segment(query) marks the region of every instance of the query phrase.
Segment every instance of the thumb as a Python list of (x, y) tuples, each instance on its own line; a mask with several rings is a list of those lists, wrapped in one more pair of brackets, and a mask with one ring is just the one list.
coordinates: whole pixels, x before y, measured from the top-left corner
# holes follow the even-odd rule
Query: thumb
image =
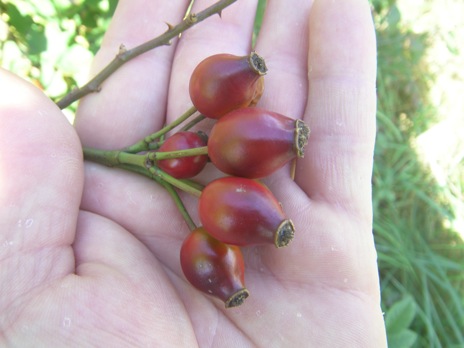
[(5, 308), (6, 300), (10, 301), (69, 273), (74, 271), (74, 258), (71, 246), (75, 233), (75, 228), (83, 184), (83, 167), (81, 146), (75, 131), (55, 104), (34, 87), (11, 73), (0, 69), (0, 282), (1, 286), (0, 313)]

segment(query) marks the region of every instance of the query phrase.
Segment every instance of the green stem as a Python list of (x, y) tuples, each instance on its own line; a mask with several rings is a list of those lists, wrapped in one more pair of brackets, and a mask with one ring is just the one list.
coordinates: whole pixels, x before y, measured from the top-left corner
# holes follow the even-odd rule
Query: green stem
[(181, 214), (189, 229), (192, 231), (197, 228), (197, 227), (184, 205), (179, 195), (172, 185), (164, 181), (158, 177), (154, 176), (154, 179), (166, 189), (170, 195), (179, 211)]
[(127, 164), (121, 164), (116, 167), (116, 168), (123, 169), (146, 177), (150, 179), (154, 180), (158, 182), (152, 173), (148, 170), (144, 168), (139, 167)]
[(202, 191), (204, 189), (204, 185), (201, 184), (195, 181), (188, 179), (179, 179), (179, 180), (192, 187), (199, 191)]
[(186, 181), (180, 180), (175, 178), (156, 167), (154, 166), (153, 166), (149, 168), (149, 170), (152, 174), (156, 176), (175, 187), (179, 188), (180, 189), (197, 197), (200, 197), (202, 191), (200, 190), (196, 187), (192, 186)]
[(186, 131), (190, 129), (201, 121), (205, 119), (206, 118), (204, 115), (200, 114), (194, 118), (188, 123), (183, 127), (182, 126), (181, 131)]
[(115, 150), (104, 150), (86, 147), (84, 147), (83, 150), (84, 155), (84, 159), (87, 160), (111, 167), (118, 166), (122, 164), (126, 164), (131, 165), (142, 168), (146, 168), (147, 155), (139, 155), (127, 153), (121, 151)]
[(132, 153), (137, 153), (143, 151), (149, 150), (149, 144), (153, 142), (164, 135), (168, 132), (176, 127), (194, 114), (198, 110), (192, 106), (183, 114), (175, 120), (158, 131), (147, 136), (143, 139), (136, 143), (123, 149), (121, 151)]
[(119, 151), (111, 151), (96, 149), (95, 148), (83, 147), (84, 159), (107, 166), (111, 167), (116, 166), (120, 164), (118, 159)]
[[(144, 174), (146, 176), (152, 177), (156, 176), (157, 181), (162, 180), (184, 191), (199, 197), (202, 191), (202, 186), (189, 180), (183, 180), (175, 178), (153, 165), (152, 161), (148, 157), (148, 155), (139, 155), (127, 153), (120, 151), (110, 151), (84, 147), (84, 159), (92, 161), (110, 167), (123, 167), (134, 172), (140, 173), (147, 172), (148, 175)], [(133, 169), (138, 168), (137, 171)]]
[(165, 152), (152, 152), (148, 154), (148, 158), (153, 161), (160, 160), (171, 159), (185, 157), (193, 156), (206, 155), (208, 154), (208, 149), (207, 145), (202, 147), (192, 148), (188, 149), (180, 150)]
[(194, 230), (197, 227), (187, 210), (181, 199), (179, 195), (172, 185), (166, 182), (159, 177), (146, 170), (136, 166), (123, 164), (118, 166), (119, 168), (139, 174), (147, 177), (154, 180), (159, 184), (165, 188), (170, 195), (183, 218), (187, 225), (190, 230)]

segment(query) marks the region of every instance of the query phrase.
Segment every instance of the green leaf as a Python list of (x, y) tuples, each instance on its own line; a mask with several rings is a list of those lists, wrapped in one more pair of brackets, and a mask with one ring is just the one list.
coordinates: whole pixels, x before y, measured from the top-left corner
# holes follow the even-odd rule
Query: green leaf
[(47, 39), (45, 35), (45, 31), (43, 26), (35, 24), (30, 26), (29, 31), (27, 35), (28, 50), (30, 55), (39, 54), (47, 49)]
[(16, 6), (10, 3), (6, 3), (6, 12), (9, 18), (8, 23), (10, 26), (14, 27), (20, 36), (24, 39), (28, 32), (33, 22), (32, 17), (28, 15), (24, 15), (20, 12)]
[(388, 335), (388, 346), (394, 348), (408, 348), (412, 347), (415, 342), (416, 341), (418, 336), (416, 332), (407, 329), (393, 335)]
[(109, 9), (108, 13), (111, 18), (114, 13), (118, 3), (118, 0), (109, 0)]
[(412, 296), (407, 296), (401, 300), (394, 303), (392, 307), (388, 310), (385, 318), (386, 324), (387, 334), (397, 334), (408, 328), (412, 322), (416, 314), (417, 305)]
[(397, 6), (396, 5), (392, 5), (388, 13), (387, 18), (388, 25), (392, 27), (396, 26), (400, 23), (401, 19), (401, 14)]

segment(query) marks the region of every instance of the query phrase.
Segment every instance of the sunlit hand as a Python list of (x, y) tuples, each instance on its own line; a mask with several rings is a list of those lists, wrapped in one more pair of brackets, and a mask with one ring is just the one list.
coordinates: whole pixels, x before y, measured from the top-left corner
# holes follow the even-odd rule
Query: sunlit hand
[[(173, 45), (155, 49), (127, 63), (104, 83), (101, 92), (84, 98), (79, 107), (75, 128), (69, 125), (58, 108), (38, 90), (4, 70), (0, 74), (0, 344), (21, 347), (93, 346), (120, 347), (385, 347), (386, 341), (380, 303), (378, 272), (372, 232), (371, 177), (375, 131), (375, 37), (367, 0), (326, 1), (294, 1), (270, 0), (255, 50), (266, 59), (269, 70), (260, 106), (292, 117), (305, 119), (312, 129), (305, 157), (297, 163), (295, 182), (291, 180), (287, 166), (265, 180), (297, 227), (295, 240), (285, 249), (263, 246), (245, 248), (247, 287), (252, 295), (240, 307), (226, 310), (223, 303), (197, 291), (187, 283), (180, 269), (179, 248), (189, 230), (165, 191), (148, 178), (82, 161), (81, 145), (114, 150), (131, 144), (178, 116), (190, 106), (187, 87), (190, 74), (196, 64), (208, 55), (223, 52), (244, 55), (252, 49), (250, 41), (257, 1), (240, 1), (183, 34)], [(188, 2), (121, 0), (92, 70), (95, 75), (114, 57), (121, 42), (129, 49), (167, 30), (165, 22), (176, 23), (183, 17)], [(213, 2), (197, 0), (193, 12), (201, 10)], [(194, 217), (195, 200), (192, 196), (187, 203)]]

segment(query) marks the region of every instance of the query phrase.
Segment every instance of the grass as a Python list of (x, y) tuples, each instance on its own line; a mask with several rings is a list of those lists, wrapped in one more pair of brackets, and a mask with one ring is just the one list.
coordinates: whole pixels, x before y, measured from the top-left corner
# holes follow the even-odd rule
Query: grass
[[(424, 58), (429, 50), (430, 37), (427, 32), (416, 34), (403, 20), (396, 0), (370, 0), (377, 32), (378, 48), (378, 104), (377, 121), (378, 127), (373, 176), (374, 233), (381, 279), (382, 307), (385, 313), (388, 338), (391, 348), (421, 347), (464, 347), (464, 241), (451, 229), (457, 213), (464, 210), (462, 200), (464, 184), (464, 168), (448, 181), (447, 186), (439, 185), (417, 155), (416, 138), (437, 122), (437, 110), (430, 100), (429, 92), (435, 78)], [(8, 0), (0, 4), (0, 62), (1, 66), (27, 77), (53, 98), (58, 98), (76, 84), (83, 84), (79, 79), (87, 75), (74, 69), (95, 53), (116, 4), (117, 0), (80, 0), (73, 3), (60, 0)], [(258, 32), (266, 1), (260, 0), (256, 23)]]
[[(430, 103), (428, 93), (435, 80), (424, 60), (427, 51), (430, 37), (426, 33), (416, 34), (401, 22), (401, 17), (395, 1), (372, 1), (378, 41), (378, 133), (376, 142), (373, 180), (374, 232), (378, 252), (382, 294), (382, 304), (388, 320), (389, 312), (398, 301), (407, 298), (414, 306), (414, 316), (405, 327), (386, 327), (391, 347), (464, 347), (464, 335), (462, 331), (464, 324), (464, 247), (462, 239), (446, 224), (454, 219), (454, 211), (449, 187), (441, 187), (418, 157), (415, 148), (415, 141), (418, 135), (430, 128), (437, 120), (435, 107)], [(406, 329), (414, 333), (414, 339), (392, 342)]]

